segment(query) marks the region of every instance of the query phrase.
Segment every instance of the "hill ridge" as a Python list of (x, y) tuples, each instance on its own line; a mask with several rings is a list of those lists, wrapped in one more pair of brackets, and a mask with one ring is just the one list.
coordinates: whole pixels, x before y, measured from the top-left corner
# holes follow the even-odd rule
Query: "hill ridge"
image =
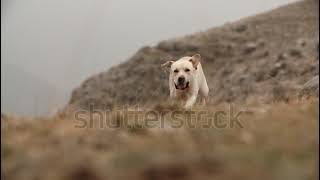
[(158, 66), (170, 58), (176, 59), (182, 56), (200, 53), (204, 58), (204, 69), (210, 89), (210, 102), (216, 104), (227, 102), (240, 102), (254, 101), (271, 102), (277, 100), (287, 100), (296, 95), (299, 87), (319, 72), (316, 48), (318, 44), (317, 38), (319, 29), (318, 23), (319, 17), (316, 7), (317, 1), (304, 0), (257, 15), (246, 18), (201, 32), (181, 37), (166, 40), (153, 47), (143, 47), (127, 61), (111, 68), (107, 72), (103, 72), (88, 79), (79, 87), (73, 91), (69, 105), (84, 108), (88, 108), (90, 104), (94, 104), (96, 108), (108, 107), (124, 104), (151, 104), (164, 100), (168, 97), (167, 76)]

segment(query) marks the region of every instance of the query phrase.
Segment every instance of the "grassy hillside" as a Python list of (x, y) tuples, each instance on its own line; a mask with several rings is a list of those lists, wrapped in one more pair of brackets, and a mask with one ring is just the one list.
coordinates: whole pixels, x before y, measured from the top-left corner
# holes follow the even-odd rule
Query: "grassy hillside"
[[(319, 71), (317, 56), (318, 36), (318, 17), (316, 0), (305, 0), (256, 16), (188, 36), (161, 42), (156, 47), (144, 47), (126, 62), (90, 78), (74, 91), (68, 107), (53, 117), (31, 119), (1, 116), (1, 177), (10, 180), (62, 180), (143, 179), (147, 180), (180, 179), (207, 179), (232, 180), (236, 179), (257, 180), (312, 180), (318, 178), (319, 136), (319, 90), (318, 77), (314, 77)], [(185, 112), (178, 105), (165, 103), (168, 96), (167, 75), (160, 68), (160, 64), (170, 59), (174, 59), (199, 52), (204, 57), (203, 66), (211, 90), (209, 103), (205, 106), (196, 105), (191, 111)], [(306, 83), (304, 90), (313, 96), (306, 98), (298, 98), (301, 86)]]
[(91, 103), (100, 108), (105, 106), (112, 107), (118, 104), (149, 104), (166, 99), (168, 95), (168, 75), (159, 68), (161, 64), (168, 60), (175, 60), (183, 56), (199, 53), (204, 57), (203, 64), (210, 90), (210, 101), (215, 104), (226, 102), (247, 102), (253, 100), (257, 100), (261, 102), (269, 102), (280, 100), (288, 100), (296, 95), (302, 85), (319, 72), (317, 54), (319, 28), (318, 23), (319, 19), (316, 2), (312, 0), (304, 0), (260, 15), (254, 16), (216, 28), (179, 38), (164, 41), (153, 47), (145, 47), (138, 51), (134, 56), (124, 63), (109, 70), (88, 78), (79, 88), (75, 89), (70, 100), (70, 105), (87, 109)]
[[(238, 118), (240, 123), (235, 123), (231, 126), (228, 116), (220, 116), (215, 124), (210, 127), (202, 127), (205, 121), (194, 118), (204, 112), (208, 112), (204, 117), (212, 117), (219, 112), (223, 111), (229, 114), (229, 106), (220, 106), (196, 107), (194, 112), (178, 114), (183, 118), (182, 128), (177, 128), (172, 113), (180, 111), (176, 108), (165, 104), (156, 105), (155, 109), (143, 110), (133, 109), (129, 110), (130, 114), (140, 114), (139, 119), (134, 119), (135, 116), (123, 116), (129, 111), (125, 110), (114, 110), (104, 120), (115, 123), (128, 122), (116, 128), (101, 126), (97, 115), (90, 128), (89, 124), (89, 118), (84, 122), (75, 119), (71, 116), (42, 119), (25, 120), (10, 118), (2, 119), (1, 140), (1, 176), (9, 180), (32, 180), (36, 179), (47, 180), (65, 180), (144, 179), (152, 180), (163, 179), (216, 179), (227, 180), (242, 179), (253, 180), (288, 179), (293, 180), (314, 179), (318, 177), (319, 111), (319, 100), (314, 100), (296, 102), (291, 104), (278, 103), (265, 106), (250, 105), (246, 107), (240, 106), (234, 106), (235, 113), (245, 110)], [(151, 112), (158, 112), (157, 121), (153, 121), (153, 128), (147, 128), (145, 122), (149, 120), (150, 116), (143, 116)], [(160, 117), (164, 117), (162, 129), (159, 123)], [(225, 123), (229, 125), (224, 128), (220, 125)], [(191, 117), (190, 124), (186, 117)]]

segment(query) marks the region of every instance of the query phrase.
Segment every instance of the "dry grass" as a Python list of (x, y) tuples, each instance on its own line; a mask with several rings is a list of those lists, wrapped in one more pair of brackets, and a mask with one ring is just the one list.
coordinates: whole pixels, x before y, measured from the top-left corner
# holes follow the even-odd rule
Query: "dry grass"
[(105, 72), (90, 77), (73, 91), (69, 104), (81, 108), (88, 109), (90, 105), (94, 104), (96, 108), (107, 106), (112, 107), (115, 103), (124, 104), (147, 104), (162, 101), (169, 96), (168, 78), (169, 73), (164, 72), (159, 66), (169, 60), (176, 60), (184, 56), (200, 53), (203, 58), (202, 65), (208, 82), (210, 102), (217, 104), (228, 102), (234, 102), (243, 103), (258, 99), (262, 102), (269, 103), (274, 100), (285, 101), (301, 91), (300, 87), (319, 73), (318, 49), (319, 43), (319, 11), (315, 8), (319, 5), (310, 0), (302, 0), (292, 4), (261, 14), (230, 23), (201, 32), (186, 36), (163, 41), (155, 46), (142, 48), (129, 59)]
[[(318, 148), (319, 102), (316, 100), (299, 102), (289, 104), (281, 103), (270, 105), (251, 105), (247, 108), (248, 112), (242, 115), (240, 119), (243, 129), (238, 126), (231, 128), (190, 128), (185, 125), (181, 128), (171, 128), (170, 126), (173, 122), (170, 109), (180, 110), (164, 103), (152, 109), (165, 117), (165, 128), (146, 128), (144, 124), (145, 120), (140, 116), (138, 122), (132, 122), (130, 117), (121, 116), (126, 113), (122, 110), (119, 114), (112, 114), (108, 119), (118, 123), (128, 119), (129, 123), (119, 128), (99, 128), (97, 122), (94, 128), (75, 128), (80, 123), (69, 116), (26, 120), (11, 118), (2, 119), (1, 146), (1, 176), (8, 180), (32, 180), (36, 179), (47, 180), (72, 180), (129, 179), (148, 179), (152, 180), (163, 179), (219, 179), (226, 180), (240, 179), (253, 180), (288, 179), (292, 180), (313, 179), (318, 178)], [(184, 123), (187, 115), (193, 113), (198, 114), (204, 111), (211, 113), (223, 111), (229, 112), (227, 106), (209, 106), (205, 108), (197, 106), (193, 112), (181, 114)], [(142, 110), (136, 113), (145, 115), (148, 110)]]

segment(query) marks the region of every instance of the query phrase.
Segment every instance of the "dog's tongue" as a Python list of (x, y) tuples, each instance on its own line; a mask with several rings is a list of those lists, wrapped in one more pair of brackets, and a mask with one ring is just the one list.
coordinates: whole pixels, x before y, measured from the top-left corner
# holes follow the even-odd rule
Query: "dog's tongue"
[(178, 85), (178, 89), (182, 90), (186, 87), (180, 85), (179, 87)]
[(187, 87), (184, 85), (176, 85), (176, 89), (181, 90), (185, 90)]
[(176, 89), (179, 90), (184, 90), (189, 88), (189, 83), (190, 82), (186, 83), (186, 85), (181, 84), (179, 85), (175, 84)]

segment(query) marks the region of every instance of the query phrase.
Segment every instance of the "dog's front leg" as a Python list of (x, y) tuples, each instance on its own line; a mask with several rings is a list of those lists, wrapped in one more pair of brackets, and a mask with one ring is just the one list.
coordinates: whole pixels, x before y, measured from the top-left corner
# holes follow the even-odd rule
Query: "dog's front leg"
[(192, 95), (187, 101), (184, 107), (186, 110), (190, 111), (191, 110), (193, 105), (195, 104), (197, 97), (196, 95)]
[(204, 106), (207, 104), (208, 98), (209, 97), (202, 96), (201, 99), (201, 105)]
[(170, 89), (170, 99), (175, 99), (176, 97), (176, 93), (175, 89), (171, 88)]

